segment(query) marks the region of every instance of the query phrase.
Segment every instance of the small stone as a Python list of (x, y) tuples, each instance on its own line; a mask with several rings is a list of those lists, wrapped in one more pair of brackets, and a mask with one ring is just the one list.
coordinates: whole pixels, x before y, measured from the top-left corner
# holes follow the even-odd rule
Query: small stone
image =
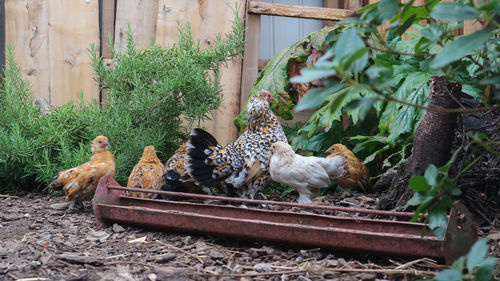
[(191, 236), (187, 236), (182, 240), (184, 244), (188, 245), (191, 244), (191, 240), (192, 240)]
[(325, 265), (327, 267), (337, 267), (339, 264), (340, 263), (336, 260), (326, 260)]
[(319, 265), (314, 264), (310, 266), (309, 272), (314, 275), (320, 276), (323, 273), (324, 269), (324, 268)]
[(8, 255), (8, 250), (4, 248), (0, 248), (0, 257), (4, 257)]
[(297, 279), (297, 281), (310, 281), (312, 280), (303, 276), (299, 276)]
[(360, 273), (362, 274), (357, 274), (356, 276), (358, 280), (375, 280), (375, 279), (377, 275), (374, 273)]
[(243, 267), (241, 265), (237, 265), (232, 269), (232, 273), (240, 274), (243, 270)]
[(170, 254), (164, 254), (166, 255), (162, 255), (155, 258), (155, 262), (160, 263), (165, 263), (174, 260), (177, 256), (178, 255)]
[(147, 275), (148, 279), (152, 281), (156, 281), (157, 279), (157, 275), (153, 273)]
[(50, 205), (50, 208), (54, 210), (63, 210), (67, 209), (70, 203), (68, 202), (63, 202), (61, 203), (55, 203)]
[(116, 223), (114, 224), (113, 224), (112, 228), (113, 232), (118, 233), (124, 232), (126, 230), (123, 227)]
[(259, 263), (255, 265), (254, 265), (253, 269), (258, 272), (271, 272), (272, 270), (267, 264), (263, 263)]
[(25, 214), (24, 215), (25, 218), (29, 218), (32, 216), (28, 213), (27, 213)]
[(488, 237), (490, 240), (500, 240), (500, 232), (496, 232), (489, 234)]
[(219, 251), (212, 249), (210, 250), (209, 250), (208, 254), (211, 258), (216, 259), (220, 259), (225, 257), (225, 255)]

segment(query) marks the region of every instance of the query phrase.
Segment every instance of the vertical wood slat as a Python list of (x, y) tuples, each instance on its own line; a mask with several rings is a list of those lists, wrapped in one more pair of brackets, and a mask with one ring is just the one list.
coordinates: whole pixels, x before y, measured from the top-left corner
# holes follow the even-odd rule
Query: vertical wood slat
[(1, 78), (3, 74), (3, 70), (5, 66), (5, 30), (6, 32), (5, 25), (5, 1), (0, 1), (0, 83), (2, 78)]
[(344, 0), (344, 9), (353, 10), (357, 10), (361, 8), (362, 6), (362, 1), (360, 0)]
[(31, 82), (31, 88), (35, 98), (44, 98), (50, 102), (51, 96), (49, 84), (50, 79), (49, 68), (49, 47), (48, 43), (49, 15), (49, 0), (30, 1), (14, 0), (5, 1), (5, 43), (10, 45), (14, 48), (16, 61), (21, 68), (23, 77)]
[(158, 18), (156, 30), (156, 43), (162, 46), (167, 47), (179, 40), (177, 20), (181, 24), (190, 23), (193, 38), (199, 38), (201, 30), (202, 20), (201, 16), (199, 12), (200, 8), (200, 1), (186, 0), (159, 0), (158, 9)]
[[(341, 0), (323, 0), (323, 7), (328, 8), (339, 8), (343, 7), (343, 1)], [(323, 26), (323, 27), (327, 26), (331, 26), (331, 27), (335, 26), (336, 22), (334, 21), (328, 21), (324, 20), (323, 22), (322, 20)]]
[[(181, 25), (190, 22), (192, 37), (199, 40), (202, 46), (214, 43), (216, 33), (223, 34), (231, 32), (232, 22), (234, 15), (235, 1), (231, 0), (208, 0), (204, 1), (188, 0), (159, 0), (158, 11), (158, 20), (156, 32), (156, 41), (160, 46), (167, 47), (179, 40), (177, 26), (177, 20)], [(223, 101), (221, 107), (213, 113), (213, 117), (211, 121), (204, 122), (202, 126), (215, 135), (218, 141), (223, 144), (233, 141), (237, 137), (237, 132), (236, 128), (233, 124), (233, 118), (239, 113), (240, 89), (241, 58), (236, 58), (235, 60), (220, 68)], [(239, 11), (239, 16), (243, 17), (245, 10), (245, 0), (237, 0)]]
[(129, 24), (135, 40), (136, 48), (144, 48), (151, 45), (151, 40), (155, 41), (154, 37), (157, 23), (158, 0), (141, 1), (131, 0), (117, 0), (116, 6), (115, 41), (115, 48), (122, 51), (126, 49), (127, 45), (127, 38), (126, 34), (129, 26)]
[[(240, 110), (243, 110), (245, 104), (257, 78), (258, 74), (258, 61), (259, 51), (260, 29), (260, 15), (256, 14), (250, 14), (245, 10), (246, 17), (245, 22), (246, 29), (245, 36), (246, 41), (243, 61), (241, 77)], [(245, 9), (248, 9), (248, 3), (245, 4)]]
[(103, 59), (112, 59), (112, 51), (108, 43), (108, 36), (111, 36), (113, 41), (115, 33), (115, 22), (116, 0), (101, 0), (101, 26), (100, 39), (101, 37), (101, 55)]
[(49, 0), (49, 40), (48, 44), (49, 54), (50, 89), (51, 95), (50, 103), (53, 105), (60, 105), (65, 103), (70, 100), (77, 102), (79, 101), (78, 93), (82, 90), (84, 100), (89, 101), (99, 98), (98, 87), (93, 79), (94, 74), (90, 64), (91, 60), (88, 54), (88, 49), (93, 42), (98, 51), (100, 47), (99, 24), (99, 12), (98, 1), (72, 1), (71, 4), (67, 1), (63, 0)]

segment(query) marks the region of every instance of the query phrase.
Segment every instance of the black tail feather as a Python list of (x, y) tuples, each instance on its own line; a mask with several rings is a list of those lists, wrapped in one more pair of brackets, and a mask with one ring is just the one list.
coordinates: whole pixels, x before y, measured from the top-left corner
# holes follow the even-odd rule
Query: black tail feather
[(188, 144), (187, 153), (188, 151), (188, 157), (187, 164), (190, 175), (199, 183), (203, 186), (209, 187), (215, 185), (221, 181), (221, 179), (213, 177), (215, 166), (211, 164), (211, 159), (207, 157), (211, 155), (218, 145), (217, 140), (210, 133), (198, 128), (194, 128), (191, 133), (191, 138)]

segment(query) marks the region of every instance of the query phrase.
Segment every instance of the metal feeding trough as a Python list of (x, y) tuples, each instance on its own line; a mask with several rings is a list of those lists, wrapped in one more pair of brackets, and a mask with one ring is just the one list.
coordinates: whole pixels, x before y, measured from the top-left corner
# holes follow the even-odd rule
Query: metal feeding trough
[[(451, 211), (444, 239), (437, 238), (425, 224), (401, 221), (401, 219), (409, 220), (413, 213), (405, 212), (396, 212), (332, 206), (303, 204), (264, 200), (253, 200), (185, 193), (146, 190), (150, 193), (162, 194), (172, 197), (194, 198), (214, 201), (244, 203), (247, 207), (207, 203), (200, 203), (129, 197), (125, 195), (125, 191), (145, 192), (144, 190), (122, 187), (109, 175), (100, 180), (93, 199), (94, 212), (99, 228), (105, 224), (120, 223), (173, 231), (225, 236), (240, 239), (277, 242), (329, 248), (349, 251), (377, 253), (397, 256), (426, 257), (442, 259), (449, 264), (466, 253), (477, 239), (476, 227), (468, 210), (459, 202), (455, 203)], [(273, 210), (250, 207), (258, 204), (275, 205), (313, 210), (338, 211), (349, 213), (359, 213), (376, 215), (388, 219), (375, 219)]]

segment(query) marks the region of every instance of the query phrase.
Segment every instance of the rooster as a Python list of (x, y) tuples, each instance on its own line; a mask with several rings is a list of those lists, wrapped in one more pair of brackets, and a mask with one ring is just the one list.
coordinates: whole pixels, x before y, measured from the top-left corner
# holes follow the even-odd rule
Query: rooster
[(104, 136), (97, 136), (93, 141), (91, 148), (93, 155), (89, 162), (87, 162), (79, 166), (59, 172), (54, 181), (48, 187), (55, 190), (62, 190), (66, 195), (66, 199), (71, 202), (68, 211), (72, 212), (77, 207), (82, 208), (83, 206), (82, 200), (86, 200), (91, 199), (95, 191), (100, 178), (107, 175), (114, 177), (115, 173), (115, 162), (113, 154), (108, 150), (109, 144), (108, 138)]
[[(162, 178), (164, 171), (164, 166), (159, 159), (153, 146), (145, 146), (143, 154), (140, 160), (137, 164), (133, 169), (128, 179), (127, 187), (132, 188), (150, 189), (155, 190), (159, 190), (162, 185)], [(138, 192), (130, 192), (130, 196), (134, 197), (151, 198), (156, 198), (157, 194)]]
[(187, 146), (188, 152), (187, 165), (189, 174), (195, 179), (197, 184), (202, 186), (211, 187), (218, 184), (222, 181), (232, 187), (238, 197), (245, 198), (252, 198), (269, 182), (269, 161), (272, 154), (270, 147), (276, 141), (287, 141), (285, 134), (277, 118), (270, 108), (268, 103), (274, 98), (268, 90), (261, 90), (249, 100), (246, 113), (248, 122), (248, 128), (238, 139), (227, 145), (220, 145), (214, 137), (204, 130), (196, 128), (192, 130), (190, 139)]
[(338, 183), (341, 187), (353, 190), (360, 190), (364, 192), (372, 192), (372, 186), (370, 183), (370, 174), (367, 168), (348, 148), (341, 144), (334, 144), (324, 152), (329, 154), (327, 158), (339, 156), (343, 156), (346, 160), (344, 164), (344, 174), (340, 177), (333, 180)]
[(285, 184), (295, 189), (299, 194), (298, 203), (312, 203), (311, 196), (322, 187), (328, 187), (330, 179), (335, 179), (343, 174), (344, 157), (325, 158), (315, 157), (314, 156), (306, 157), (296, 154), (291, 146), (287, 142), (278, 141), (272, 145), (273, 154), (270, 161), (270, 171), (271, 177), (274, 181)]

